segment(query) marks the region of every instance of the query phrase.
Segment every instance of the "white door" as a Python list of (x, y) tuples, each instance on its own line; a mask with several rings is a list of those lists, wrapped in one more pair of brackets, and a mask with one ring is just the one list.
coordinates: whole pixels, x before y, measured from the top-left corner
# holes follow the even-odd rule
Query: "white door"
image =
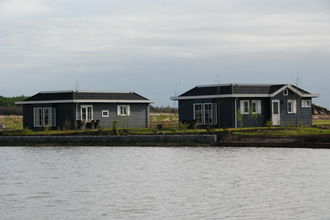
[(272, 125), (280, 125), (280, 101), (278, 100), (272, 100)]

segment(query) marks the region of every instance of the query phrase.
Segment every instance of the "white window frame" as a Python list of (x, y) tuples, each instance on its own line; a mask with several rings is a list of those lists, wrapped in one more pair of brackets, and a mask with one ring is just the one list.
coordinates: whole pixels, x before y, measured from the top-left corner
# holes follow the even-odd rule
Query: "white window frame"
[[(205, 125), (212, 125), (213, 123), (213, 119), (214, 121), (213, 116), (213, 103), (204, 103), (203, 106), (203, 112), (204, 118), (203, 116), (204, 120), (203, 121)], [(209, 123), (206, 122), (206, 112), (208, 111), (210, 113), (210, 117), (209, 117), (211, 120), (211, 122)], [(210, 105), (211, 107), (211, 109), (209, 110), (206, 110), (205, 106), (207, 105)]]
[[(130, 116), (130, 105), (117, 105), (117, 115), (120, 116)], [(126, 113), (122, 113), (122, 109), (120, 108), (126, 108)]]
[[(296, 100), (287, 100), (287, 110), (288, 114), (293, 114), (297, 113), (297, 107)], [(289, 106), (291, 103), (291, 111), (289, 111)]]
[(198, 125), (200, 125), (204, 124), (204, 119), (203, 108), (203, 104), (201, 103), (194, 103), (193, 106), (193, 119), (195, 122), (196, 118), (196, 110), (195, 106), (200, 105), (201, 107), (201, 111), (200, 109), (201, 113), (201, 121), (200, 123), (196, 121), (197, 126)]
[[(80, 108), (80, 119), (85, 121), (89, 121), (93, 120), (93, 105), (81, 105)], [(85, 108), (86, 110), (86, 119), (83, 119), (82, 113), (82, 109)], [(88, 115), (88, 108), (91, 108), (91, 117), (89, 120)]]
[[(251, 106), (250, 106), (252, 114), (261, 114), (261, 100), (252, 100), (251, 102)], [(255, 110), (257, 111), (253, 111), (253, 104), (255, 104), (256, 109)]]
[(108, 118), (109, 116), (109, 110), (102, 110), (101, 114), (102, 118)]
[[(51, 127), (53, 126), (52, 109), (51, 107), (44, 107), (42, 113), (43, 111), (42, 122), (43, 127)], [(44, 116), (46, 116), (45, 112), (48, 111), (48, 123), (46, 126), (45, 120), (46, 122), (46, 117)]]
[(56, 124), (56, 109), (54, 106), (52, 109), (52, 117), (53, 125), (55, 128)]
[[(43, 111), (41, 107), (35, 107), (37, 108), (33, 108), (33, 113), (34, 127), (42, 127), (43, 123)], [(37, 123), (36, 117), (37, 119), (37, 115), (36, 112), (39, 111), (39, 116), (38, 114), (39, 118), (39, 122), (41, 123), (37, 124), (36, 121)]]
[(311, 106), (311, 100), (308, 100), (304, 99), (306, 100), (301, 100), (301, 107), (304, 108), (310, 108)]
[[(241, 114), (249, 114), (250, 106), (250, 101), (248, 100), (241, 100), (240, 103), (240, 110)], [(248, 110), (247, 108), (248, 111), (245, 111), (245, 103), (247, 103)]]
[(289, 89), (284, 89), (283, 91), (283, 95), (286, 96), (288, 96), (289, 91), (287, 90)]

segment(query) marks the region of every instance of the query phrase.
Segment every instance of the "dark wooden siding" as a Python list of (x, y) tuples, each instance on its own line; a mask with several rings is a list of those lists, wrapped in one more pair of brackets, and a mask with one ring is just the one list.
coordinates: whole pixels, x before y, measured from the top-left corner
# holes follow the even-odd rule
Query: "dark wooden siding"
[(235, 127), (235, 99), (231, 98), (224, 98), (226, 99), (221, 99), (220, 104), (220, 117), (217, 118), (220, 120), (220, 126), (223, 128), (231, 128)]
[(56, 108), (56, 127), (63, 129), (66, 122), (66, 126), (68, 126), (72, 128), (75, 128), (75, 122), (76, 124), (75, 115), (75, 104), (70, 103), (66, 104), (55, 104), (52, 106)]
[(261, 114), (241, 114), (241, 120), (238, 113), (237, 119), (237, 123), (238, 127), (261, 127), (266, 126), (268, 120), (269, 122), (270, 118), (270, 98), (238, 98), (237, 101), (237, 112), (241, 113), (240, 108), (240, 104), (241, 100), (248, 100), (250, 103), (250, 107), (253, 100), (260, 100), (261, 102)]
[[(183, 100), (179, 100), (179, 121), (183, 123), (193, 123), (194, 121), (193, 110), (193, 104), (198, 103), (212, 103), (217, 106), (217, 123), (212, 126), (214, 127), (218, 127), (220, 122), (220, 127), (226, 127), (226, 128), (235, 126), (235, 110), (234, 99), (228, 98), (224, 99), (220, 99), (220, 103), (218, 99), (207, 99)], [(199, 126), (202, 127), (204, 126)]]
[(69, 125), (70, 123), (72, 128), (74, 127), (75, 119), (74, 113), (75, 111), (74, 104), (33, 104), (29, 105), (23, 105), (23, 124), (24, 128), (38, 130), (43, 128), (39, 128), (41, 127), (35, 128), (34, 125), (34, 115), (33, 108), (54, 107), (56, 108), (56, 114), (55, 116), (56, 120), (56, 124), (54, 128), (63, 128), (65, 121), (67, 121)]
[[(297, 95), (290, 90), (287, 96), (284, 96), (282, 92), (277, 95), (272, 99), (275, 100), (280, 100), (280, 114), (281, 126), (311, 126), (312, 124), (312, 109), (311, 107), (307, 108), (302, 108), (301, 106), (301, 102), (302, 98)], [(289, 99), (294, 100), (296, 100), (297, 106), (297, 113), (289, 114), (287, 110), (288, 103), (287, 105), (287, 103)], [(311, 98), (304, 98), (304, 100), (311, 100)]]

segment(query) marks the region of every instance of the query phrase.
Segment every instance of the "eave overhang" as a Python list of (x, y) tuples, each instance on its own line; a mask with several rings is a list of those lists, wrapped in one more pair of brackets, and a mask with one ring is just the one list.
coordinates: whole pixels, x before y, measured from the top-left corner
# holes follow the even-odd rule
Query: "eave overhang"
[(144, 104), (142, 103), (148, 104), (153, 103), (156, 101), (148, 100), (118, 100), (94, 99), (72, 99), (70, 100), (51, 100), (33, 101), (22, 101), (16, 102), (14, 103), (18, 105), (31, 104), (50, 104), (69, 103), (140, 103)]

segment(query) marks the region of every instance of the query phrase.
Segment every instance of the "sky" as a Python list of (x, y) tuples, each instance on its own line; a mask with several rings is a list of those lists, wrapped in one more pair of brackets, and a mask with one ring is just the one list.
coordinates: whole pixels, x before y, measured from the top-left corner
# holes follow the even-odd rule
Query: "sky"
[(284, 83), (295, 84), (312, 93), (321, 94), (320, 98), (315, 99), (314, 103), (330, 108), (330, 0), (324, 0), (155, 0), (0, 0), (0, 96), (32, 95), (40, 91), (71, 90), (134, 91), (148, 98), (156, 101), (155, 105), (175, 105), (169, 96), (178, 95), (197, 85), (221, 83), (265, 83), (269, 84)]

